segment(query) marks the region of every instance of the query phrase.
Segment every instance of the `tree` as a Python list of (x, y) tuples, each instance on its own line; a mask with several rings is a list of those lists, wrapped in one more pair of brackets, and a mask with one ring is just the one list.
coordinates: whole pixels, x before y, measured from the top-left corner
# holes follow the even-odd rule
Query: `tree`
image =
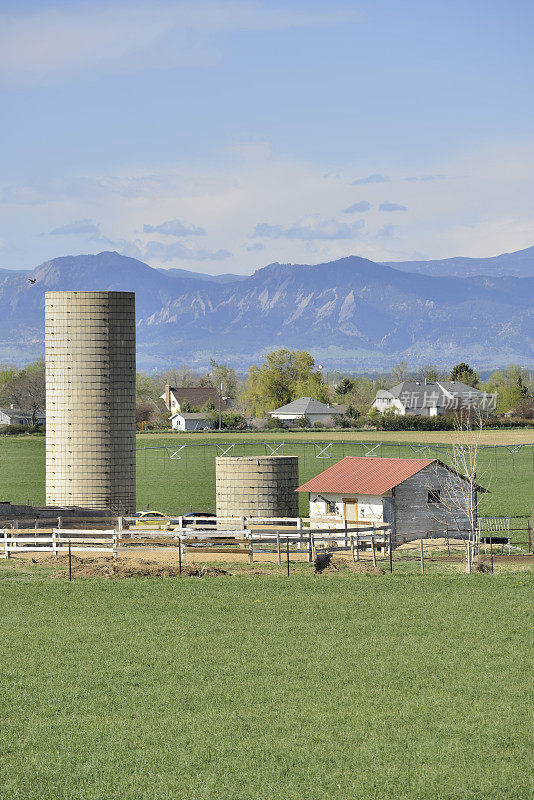
[(409, 377), (408, 366), (406, 361), (401, 361), (400, 363), (394, 366), (391, 372), (391, 379), (395, 385), (404, 381)]
[(518, 365), (511, 364), (503, 370), (499, 370), (493, 373), (488, 380), (485, 386), (487, 393), (497, 393), (497, 410), (500, 412), (508, 412), (525, 398), (528, 396), (528, 385), (530, 377), (527, 370)]
[(238, 377), (235, 369), (225, 364), (216, 362), (212, 357), (210, 360), (210, 372), (201, 381), (200, 385), (214, 387), (218, 392), (222, 383), (222, 396), (230, 398), (235, 398), (237, 394), (238, 382)]
[(281, 349), (268, 354), (263, 365), (254, 365), (250, 367), (246, 390), (244, 396), (247, 407), (255, 415), (260, 416), (273, 409), (285, 405), (300, 396), (311, 396), (324, 401), (324, 397), (328, 398), (328, 391), (323, 382), (320, 374), (315, 371), (315, 362), (312, 355), (304, 351), (291, 351), (287, 349)]
[[(476, 533), (478, 515), (477, 500), (477, 492), (481, 479), (479, 459), (479, 452), (484, 424), (483, 416), (460, 412), (455, 416), (451, 465), (452, 469), (463, 477), (459, 482), (453, 474), (435, 464), (434, 479), (429, 481), (428, 488), (430, 492), (439, 491), (435, 517), (436, 521), (443, 523), (443, 512), (453, 521), (458, 531), (462, 531), (467, 521), (470, 538)], [(489, 476), (486, 472), (485, 482), (489, 483)]]
[(478, 375), (467, 363), (461, 362), (453, 367), (450, 374), (450, 381), (458, 381), (474, 388), (478, 385), (479, 380)]
[(418, 380), (435, 381), (444, 376), (440, 375), (438, 368), (435, 365), (429, 364), (424, 365), (417, 371), (416, 376)]
[(347, 377), (343, 377), (339, 382), (335, 388), (335, 392), (338, 397), (342, 398), (346, 395), (352, 392), (354, 388), (354, 381)]
[(5, 382), (1, 390), (1, 398), (4, 402), (12, 404), (31, 417), (31, 426), (35, 426), (37, 410), (45, 408), (46, 399), (45, 376), (45, 365), (43, 361), (38, 361), (17, 372), (11, 380)]

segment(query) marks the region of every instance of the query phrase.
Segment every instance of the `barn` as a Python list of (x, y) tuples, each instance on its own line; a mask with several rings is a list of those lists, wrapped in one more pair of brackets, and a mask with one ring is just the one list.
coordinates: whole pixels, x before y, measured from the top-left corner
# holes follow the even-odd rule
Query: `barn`
[(436, 459), (415, 459), (347, 456), (299, 487), (296, 491), (309, 493), (311, 525), (316, 527), (347, 522), (352, 527), (362, 527), (374, 524), (391, 524), (394, 537), (397, 543), (425, 537), (443, 535), (444, 530), (468, 533), (477, 523), (477, 495), (485, 489)]

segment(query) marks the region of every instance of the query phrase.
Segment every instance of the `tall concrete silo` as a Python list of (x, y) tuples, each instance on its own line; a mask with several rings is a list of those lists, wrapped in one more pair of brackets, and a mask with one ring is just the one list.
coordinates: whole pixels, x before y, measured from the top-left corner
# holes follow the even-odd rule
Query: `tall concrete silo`
[[(218, 517), (298, 517), (298, 494), (294, 491), (298, 486), (298, 457), (278, 456), (262, 456), (246, 457), (216, 457), (216, 505)], [(237, 521), (235, 526), (223, 522), (224, 527), (239, 527)]]
[(136, 499), (135, 406), (135, 294), (128, 292), (63, 291), (45, 293), (46, 355), (46, 496), (48, 506), (78, 506), (126, 514), (134, 512)]

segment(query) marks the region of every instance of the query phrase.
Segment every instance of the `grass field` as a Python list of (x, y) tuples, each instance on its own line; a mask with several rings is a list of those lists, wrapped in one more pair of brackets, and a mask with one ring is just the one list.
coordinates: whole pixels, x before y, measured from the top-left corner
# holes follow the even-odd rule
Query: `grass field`
[(527, 643), (532, 640), (532, 620), (527, 619), (532, 580), (527, 574), (424, 576), (399, 574), (371, 577), (350, 575), (274, 577), (192, 578), (54, 581), (35, 573), (14, 572), (5, 566), (0, 569), (2, 660), (1, 696), (2, 730), (0, 797), (4, 800), (355, 800), (525, 800), (532, 796), (531, 773), (530, 672)]
[[(137, 500), (139, 510), (150, 506), (176, 515), (190, 510), (215, 511), (215, 442), (235, 442), (235, 455), (256, 455), (265, 453), (264, 441), (286, 441), (285, 454), (299, 456), (300, 476), (302, 483), (345, 455), (365, 455), (365, 450), (356, 442), (364, 440), (362, 432), (342, 435), (334, 433), (269, 435), (248, 433), (243, 434), (177, 435), (145, 434), (138, 436), (137, 448), (156, 448), (166, 444), (174, 451), (183, 444), (208, 442), (210, 446), (185, 449), (181, 459), (170, 459), (163, 449), (138, 450)], [(503, 448), (481, 451), (479, 479), (483, 485), (489, 485), (490, 493), (480, 499), (480, 513), (488, 515), (523, 517), (531, 515), (534, 501), (534, 447), (525, 447), (515, 453)], [(44, 437), (0, 437), (0, 500), (41, 504), (45, 502), (44, 453)], [(450, 458), (444, 451), (418, 453), (419, 446), (431, 443), (430, 435), (411, 439), (415, 449), (396, 445), (407, 440), (400, 434), (374, 434), (374, 439), (366, 438), (371, 444), (395, 437), (380, 449), (380, 455), (388, 457), (438, 457), (448, 462)], [(528, 430), (529, 440), (524, 431), (507, 432), (507, 445), (534, 440), (534, 433)], [(330, 459), (317, 459), (315, 443), (321, 441), (333, 442)], [(307, 516), (307, 497), (301, 497), (301, 515)], [(489, 431), (482, 441), (493, 445), (494, 432)], [(441, 438), (441, 445), (451, 443), (450, 433), (446, 433), (447, 439)], [(306, 439), (308, 444), (298, 444)]]

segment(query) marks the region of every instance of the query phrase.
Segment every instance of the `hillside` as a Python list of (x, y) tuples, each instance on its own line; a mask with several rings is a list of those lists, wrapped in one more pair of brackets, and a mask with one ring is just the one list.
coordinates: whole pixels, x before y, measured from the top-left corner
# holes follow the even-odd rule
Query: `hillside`
[(434, 277), (406, 272), (354, 256), (314, 266), (273, 263), (240, 280), (220, 283), (202, 275), (179, 271), (170, 274), (114, 252), (58, 258), (41, 265), (30, 274), (38, 281), (30, 286), (27, 273), (0, 272), (0, 359), (21, 362), (43, 354), (45, 290), (88, 289), (136, 291), (138, 358), (140, 368), (158, 368), (183, 363), (206, 366), (211, 355), (243, 369), (270, 349), (284, 346), (309, 349), (330, 368), (384, 369), (404, 358), (413, 364), (430, 361), (447, 365), (459, 360), (473, 361), (479, 369), (515, 361), (534, 367), (534, 278), (497, 277), (485, 278)]
[(485, 276), (491, 277), (510, 276), (530, 278), (534, 277), (534, 246), (511, 253), (505, 253), (497, 256), (486, 258), (474, 258), (458, 257), (436, 260), (397, 262), (381, 262), (386, 265), (403, 271), (436, 276), (453, 276), (462, 277)]

